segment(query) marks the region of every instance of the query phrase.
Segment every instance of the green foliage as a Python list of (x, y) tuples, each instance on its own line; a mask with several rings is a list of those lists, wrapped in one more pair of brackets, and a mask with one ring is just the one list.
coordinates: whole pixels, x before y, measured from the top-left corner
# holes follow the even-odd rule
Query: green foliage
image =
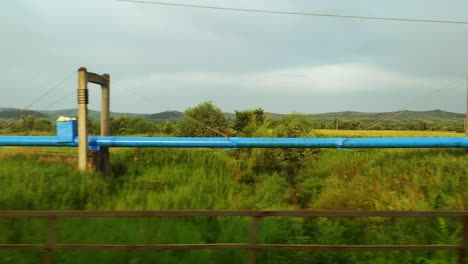
[[(463, 150), (368, 150), (351, 152), (335, 150), (293, 149), (244, 149), (227, 152), (207, 149), (188, 150), (180, 149), (119, 149), (112, 152), (112, 162), (115, 178), (109, 182), (94, 173), (78, 173), (73, 169), (74, 159), (65, 157), (9, 154), (9, 148), (0, 148), (0, 210), (145, 210), (198, 209), (308, 209), (325, 210), (465, 210), (468, 193), (468, 159)], [(438, 218), (434, 219), (410, 218), (394, 220), (378, 218), (351, 219), (301, 218), (264, 218), (261, 228), (261, 243), (336, 244), (459, 244), (461, 228), (456, 219)], [(118, 244), (175, 243), (245, 243), (249, 220), (241, 217), (153, 218), (60, 219), (58, 243), (114, 243)], [(150, 263), (156, 260), (160, 263), (238, 263), (244, 261), (246, 252), (241, 250), (171, 251), (74, 251), (65, 250), (57, 252), (56, 261), (60, 263)], [(258, 257), (258, 263), (455, 263), (456, 252), (353, 252), (345, 253), (261, 250)], [(313, 137), (313, 129), (321, 125), (304, 116), (294, 115), (278, 120), (262, 120), (250, 110), (239, 112), (239, 134), (257, 137)], [(206, 136), (207, 129), (185, 120), (176, 126), (173, 122), (151, 122), (139, 117), (123, 116), (112, 120), (111, 129), (113, 134), (172, 134), (175, 130), (190, 132), (190, 136)], [(42, 219), (0, 219), (0, 243), (44, 243), (45, 223)], [(186, 112), (197, 116), (200, 121), (222, 131), (228, 128), (220, 110), (210, 103), (204, 103)], [(0, 263), (35, 263), (42, 257), (38, 252), (24, 252), (0, 251)], [(23, 118), (16, 129), (51, 129), (53, 124), (32, 118)], [(99, 122), (90, 121), (90, 130), (95, 134), (99, 134)], [(358, 127), (362, 123), (343, 121), (339, 126)]]
[(28, 132), (32, 131), (47, 132), (53, 132), (55, 129), (55, 124), (50, 121), (50, 120), (43, 118), (37, 118), (30, 116), (22, 116), (20, 120), (17, 122), (12, 123), (12, 124), (13, 125), (7, 126), (10, 132)]
[[(258, 132), (262, 127), (274, 130), (286, 122), (288, 118), (297, 118), (297, 114), (287, 115), (280, 115), (268, 114), (272, 119), (267, 119), (262, 108), (250, 110), (236, 111), (236, 120), (227, 122), (222, 116), (221, 110), (208, 102), (187, 110), (198, 116), (195, 121), (188, 117), (180, 121), (180, 113), (174, 112), (167, 112), (150, 115), (119, 115), (115, 118), (111, 118), (111, 133), (115, 135), (152, 135), (165, 136), (197, 134), (207, 136), (219, 136), (221, 135), (209, 129), (202, 123), (218, 129), (221, 133), (230, 134), (235, 131), (238, 136), (251, 137), (259, 134)], [(303, 116), (301, 122), (308, 124), (310, 128), (350, 130), (356, 130), (369, 128), (373, 130), (402, 130), (425, 131), (449, 131), (464, 132), (464, 125), (461, 118), (448, 118), (447, 114), (440, 113), (441, 117), (436, 114), (421, 115), (415, 114), (403, 119), (392, 119), (373, 125), (377, 117), (382, 118), (382, 114), (373, 114), (373, 118), (361, 118), (358, 114), (342, 115), (334, 114), (343, 118), (328, 119), (334, 115), (320, 115), (319, 120), (315, 115)], [(19, 120), (8, 122), (1, 120), (3, 114), (10, 116), (12, 111), (16, 114), (23, 113), (18, 110), (0, 110), (0, 129), (7, 133), (32, 133), (37, 132), (54, 133), (56, 123), (50, 120), (49, 116), (25, 111), (22, 115), (18, 116)], [(89, 129), (91, 134), (96, 135), (100, 133), (100, 125), (98, 120), (93, 118), (99, 118), (99, 112), (90, 111)], [(174, 121), (164, 121), (165, 117)], [(234, 131), (228, 130), (231, 126)], [(418, 117), (421, 119), (408, 119)]]
[[(255, 184), (243, 184), (239, 177), (268, 158), (260, 159), (257, 153), (250, 153), (245, 159), (229, 153), (204, 149), (193, 150), (173, 149), (126, 149), (113, 152), (112, 161), (116, 177), (111, 183), (96, 174), (75, 172), (72, 160), (52, 156), (18, 155), (2, 155), (0, 159), (0, 209), (5, 210), (143, 210), (176, 209), (317, 209), (422, 210), (463, 210), (468, 193), (464, 187), (468, 185), (468, 161), (463, 150), (369, 150), (365, 152), (347, 152), (327, 149), (318, 155), (305, 154), (299, 161), (294, 185), (282, 174), (283, 168), (266, 168), (254, 175)], [(353, 219), (289, 218), (264, 218), (261, 227), (261, 243), (333, 244), (459, 244), (460, 226), (456, 219), (403, 218), (395, 220), (376, 218)], [(128, 244), (167, 243), (245, 243), (248, 219), (232, 217), (201, 218), (150, 218), (60, 219), (58, 243), (105, 243)], [(239, 250), (190, 251), (118, 251), (65, 250), (57, 252), (56, 261), (62, 263), (149, 263), (156, 259), (161, 263), (239, 263), (244, 261), (246, 252)], [(283, 251), (261, 251), (257, 259), (260, 263), (455, 263), (456, 252), (352, 252), (346, 253)], [(45, 234), (45, 221), (40, 219), (0, 219), (0, 243), (43, 243)], [(34, 263), (40, 261), (41, 253), (0, 251), (0, 263)], [(286, 134), (301, 130), (292, 122), (283, 126), (293, 131), (282, 131)]]
[[(315, 159), (319, 152), (318, 150), (308, 149), (302, 149), (284, 148), (282, 149), (264, 149), (242, 150), (239, 159), (246, 161), (245, 165), (248, 172), (244, 180), (248, 182), (254, 181), (254, 175), (258, 175), (264, 173), (269, 173), (274, 172), (285, 178), (294, 187), (298, 182), (297, 175), (299, 170), (306, 164), (305, 160), (311, 162)], [(311, 131), (313, 124), (308, 118), (300, 115), (291, 115), (281, 120), (273, 131), (273, 137), (303, 137), (312, 136)]]
[(444, 119), (432, 120), (412, 119), (406, 120), (390, 119), (380, 123), (379, 120), (383, 121), (383, 119), (366, 119), (360, 120), (359, 119), (347, 119), (320, 119), (316, 120), (317, 123), (316, 128), (328, 129), (351, 130), (369, 129), (374, 130), (402, 130), (425, 131), (450, 131), (463, 132), (463, 122), (457, 119)]
[(37, 111), (31, 110), (20, 109), (6, 108), (0, 108), (0, 119), (11, 120), (16, 120), (20, 119), (25, 116), (28, 116), (36, 118), (45, 118), (49, 117), (45, 114)]
[[(193, 108), (188, 108), (185, 112), (184, 119), (179, 122), (177, 126), (177, 136), (196, 137), (220, 137), (219, 133), (214, 132), (218, 131), (222, 133), (227, 133), (228, 128), (228, 124), (221, 110), (210, 102), (204, 102)], [(206, 128), (208, 127), (212, 129)]]
[(241, 111), (235, 110), (235, 114), (236, 118), (233, 126), (234, 130), (238, 131), (239, 132), (244, 131), (246, 127), (250, 125), (250, 127), (257, 127), (262, 125), (265, 121), (265, 117), (264, 110), (261, 108), (257, 108), (259, 109), (247, 110)]
[(278, 124), (274, 130), (274, 136), (278, 137), (293, 138), (303, 137), (307, 137), (314, 136), (310, 132), (314, 125), (313, 121), (305, 116), (297, 114), (292, 114), (280, 120)]
[(116, 135), (136, 135), (159, 136), (168, 136), (173, 135), (174, 131), (175, 131), (176, 123), (172, 121), (150, 121), (142, 117), (134, 116), (126, 116), (124, 115), (117, 118), (111, 118), (111, 127), (110, 125), (111, 134)]

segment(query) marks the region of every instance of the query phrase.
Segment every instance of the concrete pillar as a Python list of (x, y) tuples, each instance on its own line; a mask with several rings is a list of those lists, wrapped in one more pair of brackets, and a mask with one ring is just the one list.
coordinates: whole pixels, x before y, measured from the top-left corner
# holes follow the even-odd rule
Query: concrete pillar
[(87, 72), (86, 68), (82, 67), (78, 70), (78, 169), (81, 171), (86, 171), (88, 163), (87, 157), (88, 151), (88, 113), (87, 106), (89, 98), (87, 86), (88, 83)]
[(107, 83), (101, 86), (101, 136), (109, 136), (110, 134), (110, 82), (110, 78), (109, 74), (105, 74), (101, 75), (107, 80)]
[[(101, 126), (100, 128), (101, 132), (101, 136), (110, 136), (110, 74), (103, 74), (102, 76), (106, 81), (106, 83), (101, 85)], [(99, 160), (97, 166), (98, 166), (98, 170), (102, 172), (106, 176), (111, 179), (112, 175), (112, 171), (110, 161), (110, 154), (108, 148), (101, 148), (99, 156)]]
[(468, 77), (466, 81), (467, 90), (467, 94), (466, 109), (466, 113), (464, 125), (465, 127), (465, 136), (468, 136)]

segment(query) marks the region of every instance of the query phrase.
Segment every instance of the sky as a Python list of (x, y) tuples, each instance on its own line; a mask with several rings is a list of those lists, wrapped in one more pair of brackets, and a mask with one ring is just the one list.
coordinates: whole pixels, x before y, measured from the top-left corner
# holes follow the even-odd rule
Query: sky
[[(262, 107), (265, 111), (279, 113), (318, 113), (350, 110), (368, 112), (441, 109), (456, 112), (465, 112), (468, 68), (468, 25), (384, 21), (270, 14), (187, 8), (121, 2), (113, 0), (16, 0), (2, 2), (0, 10), (0, 80), (1, 86), (0, 107), (10, 107), (47, 110), (76, 108), (77, 69), (82, 66), (95, 73), (109, 73), (111, 77), (111, 111), (133, 113), (153, 113), (170, 110), (183, 110), (208, 100), (226, 112)], [(265, 0), (160, 0), (169, 3), (173, 3), (266, 10), (365, 16), (401, 17), (405, 18), (468, 21), (468, 0), (380, 0), (297, 0), (289, 1)], [(90, 109), (100, 109), (100, 87), (90, 84)]]

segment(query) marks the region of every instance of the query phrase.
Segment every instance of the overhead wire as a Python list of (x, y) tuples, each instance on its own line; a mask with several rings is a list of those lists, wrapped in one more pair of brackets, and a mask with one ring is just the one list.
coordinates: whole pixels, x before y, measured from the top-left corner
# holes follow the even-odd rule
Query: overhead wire
[(68, 93), (53, 101), (45, 106), (46, 109), (48, 109), (53, 106), (57, 105), (58, 103), (62, 101), (66, 98), (71, 96), (77, 92), (74, 90), (73, 90)]
[(41, 95), (31, 103), (22, 109), (22, 110), (26, 110), (33, 106), (34, 105), (48, 95), (53, 91), (59, 87), (66, 81), (70, 78), (76, 73), (74, 72), (73, 72), (59, 82), (52, 86), (48, 89)]
[(395, 113), (394, 111), (391, 115), (390, 115), (373, 122), (370, 124), (365, 128), (362, 130), (366, 130), (368, 129), (376, 126), (386, 121), (396, 117), (400, 115), (405, 112), (408, 112), (408, 110), (402, 110)]
[[(115, 1), (132, 3), (139, 4), (148, 4), (164, 6), (168, 6), (184, 8), (191, 8), (206, 9), (228, 11), (246, 12), (263, 13), (271, 14), (290, 15), (309, 16), (326, 17), (330, 17), (350, 19), (380, 20), (389, 21), (411, 22), (428, 23), (457, 24), (461, 24), (468, 25), (468, 21), (445, 20), (425, 19), (404, 18), (398, 17), (389, 17), (367, 16), (344, 15), (338, 14), (312, 13), (299, 12), (283, 11), (265, 10), (257, 9), (235, 8), (213, 6), (199, 5), (187, 4), (173, 3), (161, 2), (138, 0), (115, 0)], [(365, 130), (375, 126), (385, 121), (400, 115), (407, 110), (403, 110), (396, 113), (392, 113), (376, 120), (375, 120), (365, 128)]]
[[(403, 109), (403, 110), (395, 112), (390, 112), (389, 114), (375, 120), (374, 120), (363, 129), (364, 130), (377, 126), (377, 125), (396, 117), (406, 112), (408, 112), (408, 110)], [(434, 95), (440, 92), (445, 89), (447, 88), (445, 86), (435, 90), (430, 93), (423, 95), (422, 98), (426, 98)], [(421, 100), (421, 97), (417, 97), (412, 100), (404, 106), (401, 108), (406, 108), (412, 105), (415, 101), (416, 100)], [(451, 80), (453, 81), (450, 81), (450, 88), (454, 87), (454, 86), (451, 85), (458, 81), (454, 80)], [(460, 85), (457, 83), (455, 87)]]
[[(48, 95), (53, 91), (62, 85), (66, 81), (72, 77), (75, 72), (73, 71), (68, 75), (55, 84), (50, 87), (43, 93), (29, 104), (23, 108), (19, 109), (21, 114), (25, 111), (29, 109), (31, 107), (36, 104)], [(9, 120), (5, 120), (9, 123), (3, 130), (6, 130), (12, 127), (20, 121), (19, 118), (16, 122), (12, 122), (15, 118), (14, 116), (9, 119)]]
[(146, 4), (177, 7), (184, 8), (189, 8), (206, 9), (228, 11), (244, 12), (261, 13), (271, 14), (288, 15), (307, 16), (324, 17), (339, 18), (350, 19), (371, 20), (392, 21), (408, 22), (429, 23), (451, 24), (455, 24), (468, 25), (468, 21), (454, 20), (419, 19), (409, 18), (391, 17), (369, 16), (346, 15), (327, 13), (308, 13), (304, 12), (282, 11), (266, 10), (256, 9), (236, 8), (213, 6), (200, 5), (186, 4), (159, 2), (139, 0), (113, 0), (120, 2), (125, 2), (137, 4)]
[[(402, 111), (393, 112), (389, 113), (389, 114), (377, 119), (373, 121), (364, 128), (363, 130), (367, 130), (378, 125), (382, 123), (398, 116), (406, 112), (408, 112), (408, 110), (400, 110)], [(182, 112), (173, 110), (173, 112), (181, 116), (186, 118), (190, 121), (199, 125), (203, 126), (207, 129), (213, 132), (226, 138), (229, 138), (229, 136), (222, 132), (213, 128), (194, 118)], [(129, 89), (125, 86), (119, 86), (141, 99), (147, 102), (147, 98), (141, 96), (133, 91)], [(447, 88), (445, 87), (441, 87), (427, 95), (425, 96), (431, 96)], [(403, 108), (405, 108), (411, 106), (411, 104), (417, 99), (414, 99)], [(421, 100), (421, 97), (418, 97), (417, 100)], [(454, 82), (456, 81), (451, 81)]]
[[(191, 122), (192, 122), (206, 128), (206, 129), (211, 131), (225, 138), (229, 138), (230, 137), (226, 134), (202, 122), (182, 112), (174, 110), (173, 112), (185, 118)], [(144, 101), (152, 104), (151, 102), (147, 101), (148, 99), (140, 95), (129, 89), (128, 89), (126, 85), (120, 85), (118, 84), (123, 84), (123, 81), (117, 81), (117, 86), (122, 88), (127, 91), (131, 93), (135, 96)], [(115, 86), (116, 81), (112, 80)]]

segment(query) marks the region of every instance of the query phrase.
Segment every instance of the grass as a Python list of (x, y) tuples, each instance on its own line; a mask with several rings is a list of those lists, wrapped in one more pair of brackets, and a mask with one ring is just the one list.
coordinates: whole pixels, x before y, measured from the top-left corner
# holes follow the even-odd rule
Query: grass
[(343, 130), (321, 129), (314, 129), (315, 134), (319, 137), (461, 137), (465, 134), (456, 132), (446, 131), (412, 131), (390, 130)]
[[(296, 180), (292, 184), (282, 171), (262, 171), (253, 175), (253, 182), (242, 182), (242, 174), (255, 171), (248, 167), (253, 163), (276, 157), (283, 157), (282, 152), (254, 151), (249, 161), (240, 159), (237, 153), (206, 149), (112, 149), (112, 161), (115, 177), (111, 182), (94, 173), (79, 173), (73, 168), (74, 161), (58, 156), (35, 153), (62, 150), (58, 148), (0, 148), (0, 210), (139, 210), (180, 209), (294, 209), (300, 206), (294, 202), (300, 200), (305, 209), (400, 210), (466, 210), (468, 194), (468, 158), (463, 150), (446, 149), (424, 150), (399, 149), (385, 150), (374, 149), (352, 152), (329, 149), (322, 150), (318, 158), (304, 158), (296, 172)], [(403, 219), (396, 221), (381, 218), (361, 219), (284, 218), (266, 218), (261, 225), (261, 241), (265, 243), (356, 244), (459, 244), (460, 225), (454, 219)], [(198, 217), (194, 218), (150, 218), (62, 219), (59, 224), (58, 243), (113, 243), (120, 244), (167, 243), (244, 243), (247, 239), (248, 219), (240, 217), (219, 218)], [(244, 261), (246, 252), (239, 250), (164, 251), (124, 251), (120, 252), (64, 250), (58, 252), (56, 259), (58, 263), (163, 263), (238, 263)], [(258, 263), (455, 263), (457, 254), (445, 252), (354, 252), (346, 253), (261, 251)], [(39, 219), (0, 219), (0, 243), (40, 243), (44, 242), (45, 222)], [(0, 263), (36, 263), (42, 258), (38, 252), (0, 251)], [(63, 148), (65, 155), (76, 150)]]

